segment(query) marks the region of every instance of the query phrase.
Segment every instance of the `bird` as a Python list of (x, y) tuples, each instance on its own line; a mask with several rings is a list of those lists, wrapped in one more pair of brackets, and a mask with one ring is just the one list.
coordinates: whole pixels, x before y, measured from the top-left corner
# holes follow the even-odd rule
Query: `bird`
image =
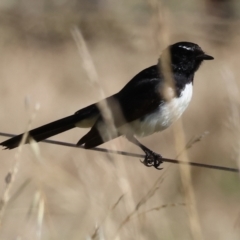
[[(96, 103), (90, 105), (79, 110), (72, 115), (66, 117), (39, 127), (29, 131), (28, 136), (24, 143), (30, 143), (32, 139), (38, 142), (76, 127), (91, 129), (77, 142), (77, 146), (82, 146), (86, 149), (91, 149), (120, 136), (124, 136), (131, 142), (141, 148), (145, 155), (144, 159), (141, 162), (146, 166), (161, 169), (159, 166), (163, 163), (161, 155), (153, 151), (139, 142), (138, 138), (148, 136), (154, 133), (163, 131), (178, 119), (183, 113), (191, 101), (193, 89), (194, 75), (201, 65), (206, 60), (212, 60), (215, 58), (206, 54), (198, 44), (190, 42), (182, 41), (170, 45), (162, 51), (156, 65), (151, 66), (141, 71), (137, 74), (118, 92)], [(6, 149), (12, 149), (19, 146), (24, 134), (20, 134), (0, 143)], [(109, 120), (104, 116), (104, 112), (100, 107), (102, 103), (106, 103), (107, 109), (110, 110), (112, 123), (114, 130), (110, 127)]]

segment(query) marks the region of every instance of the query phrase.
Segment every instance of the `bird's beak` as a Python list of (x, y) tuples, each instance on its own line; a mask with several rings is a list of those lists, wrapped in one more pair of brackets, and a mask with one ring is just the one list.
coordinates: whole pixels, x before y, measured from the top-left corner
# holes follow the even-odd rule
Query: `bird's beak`
[(211, 56), (204, 53), (204, 54), (199, 55), (198, 54), (197, 59), (204, 60), (212, 60), (215, 58)]

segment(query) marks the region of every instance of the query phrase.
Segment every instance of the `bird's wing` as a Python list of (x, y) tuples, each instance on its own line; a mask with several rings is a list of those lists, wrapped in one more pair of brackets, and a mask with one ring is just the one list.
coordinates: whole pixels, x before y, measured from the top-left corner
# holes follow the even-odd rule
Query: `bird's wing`
[[(118, 128), (125, 124), (133, 121), (140, 118), (153, 111), (163, 102), (163, 98), (162, 98), (159, 90), (163, 80), (159, 73), (157, 66), (152, 66), (142, 71), (138, 74), (119, 92), (111, 97), (107, 98), (107, 102), (112, 114), (114, 125)], [(116, 137), (120, 135), (119, 133), (113, 137), (107, 137), (103, 139), (101, 135), (102, 135), (104, 127), (108, 128), (104, 122), (102, 117), (100, 116), (94, 125), (88, 133), (79, 140), (78, 145), (84, 144), (85, 148), (91, 148), (99, 145)], [(100, 128), (101, 134), (99, 131)]]
[(126, 122), (131, 122), (142, 117), (147, 114), (155, 110), (163, 101), (160, 91), (160, 87), (163, 83), (163, 79), (159, 75), (158, 71), (157, 66), (153, 66), (144, 70), (134, 77), (117, 95), (117, 100), (122, 113), (124, 119), (126, 119), (124, 123), (120, 122), (116, 122), (116, 126), (120, 126), (125, 123)]

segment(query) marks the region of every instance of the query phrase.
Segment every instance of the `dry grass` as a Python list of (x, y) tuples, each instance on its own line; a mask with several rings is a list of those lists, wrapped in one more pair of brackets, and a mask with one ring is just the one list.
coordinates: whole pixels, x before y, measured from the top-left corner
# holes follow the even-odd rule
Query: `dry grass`
[[(31, 38), (31, 28), (21, 34), (14, 34), (15, 21), (5, 21), (1, 33), (0, 80), (1, 131), (16, 133), (24, 132), (38, 102), (41, 107), (31, 125), (34, 127), (71, 114), (79, 109), (100, 99), (103, 95), (110, 95), (122, 88), (132, 76), (145, 67), (155, 64), (167, 41), (189, 40), (197, 43), (210, 54), (214, 56), (215, 60), (204, 64), (196, 75), (194, 85), (194, 97), (182, 120), (186, 144), (183, 140), (177, 149), (175, 145), (176, 136), (172, 128), (163, 132), (141, 140), (149, 147), (167, 157), (173, 158), (182, 152), (183, 147), (187, 149), (188, 159), (192, 161), (229, 166), (239, 166), (239, 85), (239, 52), (240, 48), (238, 31), (226, 42), (215, 43), (216, 37), (205, 29), (214, 19), (203, 17), (202, 12), (194, 12), (195, 7), (187, 5), (176, 12), (175, 5), (165, 8), (163, 15), (151, 10), (156, 2), (148, 0), (148, 11), (139, 13), (144, 9), (131, 8), (132, 6), (119, 6), (110, 11), (105, 9), (104, 21), (99, 20), (98, 24), (104, 29), (104, 34), (98, 34), (99, 28), (95, 29), (89, 34), (86, 43), (98, 77), (97, 86), (101, 87), (102, 93), (89, 82), (89, 74), (85, 71), (83, 61), (71, 33), (72, 27), (80, 25), (74, 20), (62, 30), (67, 38), (55, 44), (55, 38), (46, 38), (47, 48)], [(41, 143), (38, 145), (24, 146), (16, 159), (15, 155), (20, 150), (0, 151), (1, 161), (0, 180), (1, 197), (4, 208), (1, 212), (0, 239), (165, 239), (226, 239), (230, 240), (239, 239), (240, 230), (239, 215), (240, 186), (238, 174), (205, 169), (184, 167), (181, 171), (188, 181), (184, 186), (178, 166), (164, 163), (162, 171), (144, 167), (138, 160), (129, 157), (117, 156)], [(69, 142), (76, 142), (87, 130), (75, 129), (53, 138)], [(111, 143), (116, 149), (134, 152), (140, 151), (123, 138), (118, 138)], [(200, 238), (192, 229), (189, 219), (193, 210), (196, 214), (195, 223), (200, 232)], [(163, 27), (165, 36), (161, 39), (161, 28), (157, 20), (159, 16), (164, 19)], [(109, 27), (106, 23), (107, 16), (116, 22)], [(202, 140), (203, 132), (210, 132)], [(239, 27), (238, 20), (231, 25)], [(187, 190), (190, 194), (190, 198), (185, 198)], [(192, 206), (191, 196), (194, 196), (195, 202)], [(130, 19), (129, 8), (134, 13)], [(83, 35), (88, 31), (84, 28)], [(26, 99), (29, 104), (26, 109)], [(139, 19), (144, 19), (142, 24)]]

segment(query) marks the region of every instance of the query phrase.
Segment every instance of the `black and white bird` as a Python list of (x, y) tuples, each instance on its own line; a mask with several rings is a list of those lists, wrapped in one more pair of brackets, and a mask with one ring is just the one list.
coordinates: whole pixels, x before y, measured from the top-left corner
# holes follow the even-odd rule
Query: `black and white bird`
[[(33, 139), (38, 142), (58, 134), (76, 127), (92, 129), (78, 141), (77, 145), (83, 145), (85, 149), (90, 149), (119, 136), (124, 135), (127, 139), (141, 148), (146, 154), (145, 158), (142, 162), (148, 167), (153, 166), (158, 169), (161, 163), (162, 156), (152, 151), (140, 143), (135, 137), (144, 137), (163, 130), (167, 128), (180, 117), (191, 101), (194, 75), (204, 60), (214, 60), (212, 56), (206, 54), (197, 44), (189, 42), (179, 42), (169, 46), (163, 51), (157, 64), (143, 70), (135, 76), (117, 93), (105, 99), (106, 102), (111, 112), (113, 122), (116, 130), (114, 133), (109, 131), (110, 128), (97, 102), (78, 111), (72, 115), (37, 128), (30, 131), (25, 143), (29, 143)], [(20, 144), (23, 134), (21, 134), (1, 143), (6, 149), (11, 149), (16, 148)]]

